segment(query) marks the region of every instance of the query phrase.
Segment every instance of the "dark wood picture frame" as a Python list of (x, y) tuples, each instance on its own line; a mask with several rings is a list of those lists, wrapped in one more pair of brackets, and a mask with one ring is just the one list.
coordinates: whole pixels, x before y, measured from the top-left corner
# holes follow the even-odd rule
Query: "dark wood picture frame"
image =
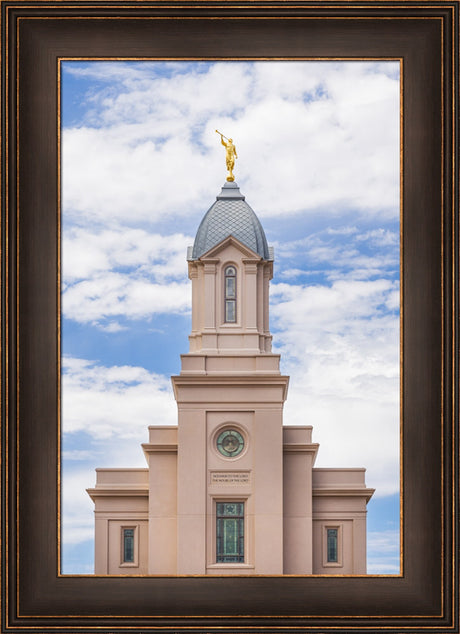
[[(348, 2), (193, 0), (182, 2), (89, 2), (0, 0), (2, 15), (2, 497), (2, 631), (290, 632), (363, 631), (458, 632), (458, 124), (458, 64), (459, 2), (366, 1), (360, 3)], [(157, 577), (121, 578), (58, 575), (59, 385), (59, 207), (58, 131), (59, 113), (58, 63), (61, 58), (265, 59), (293, 58), (401, 59), (403, 88), (402, 169), (402, 488), (403, 568), (401, 576), (335, 577), (254, 577), (232, 578)]]

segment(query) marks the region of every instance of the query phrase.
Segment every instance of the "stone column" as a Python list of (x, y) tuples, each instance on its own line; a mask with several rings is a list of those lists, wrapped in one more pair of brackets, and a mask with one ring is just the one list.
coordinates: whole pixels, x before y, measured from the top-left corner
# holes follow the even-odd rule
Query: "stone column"
[(243, 328), (250, 331), (255, 331), (257, 328), (257, 263), (252, 260), (243, 260), (244, 266), (244, 301), (243, 299), (244, 317)]
[(214, 263), (206, 262), (204, 266), (204, 296), (201, 300), (204, 305), (204, 329), (215, 331), (216, 325), (216, 264)]
[(198, 274), (198, 270), (197, 266), (190, 263), (189, 266), (189, 278), (192, 282), (192, 327), (191, 336), (196, 335), (199, 329), (199, 303)]

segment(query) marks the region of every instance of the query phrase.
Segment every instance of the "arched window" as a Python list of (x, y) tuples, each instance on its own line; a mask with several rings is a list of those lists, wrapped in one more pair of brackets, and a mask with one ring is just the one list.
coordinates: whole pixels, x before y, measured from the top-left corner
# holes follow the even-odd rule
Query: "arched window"
[(227, 266), (225, 270), (225, 285), (224, 289), (225, 303), (225, 322), (229, 323), (236, 322), (236, 268), (233, 266)]

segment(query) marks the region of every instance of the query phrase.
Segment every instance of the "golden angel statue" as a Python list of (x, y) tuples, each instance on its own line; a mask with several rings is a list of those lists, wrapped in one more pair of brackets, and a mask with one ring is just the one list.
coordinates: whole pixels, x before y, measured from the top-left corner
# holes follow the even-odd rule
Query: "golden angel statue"
[[(232, 182), (234, 181), (233, 169), (235, 163), (235, 159), (238, 158), (235, 145), (233, 144), (233, 140), (224, 136), (224, 135), (217, 130), (216, 129), (216, 133), (220, 134), (221, 138), (221, 142), (226, 148), (226, 166), (229, 173), (227, 177), (227, 181)], [(224, 141), (226, 138), (227, 142)]]

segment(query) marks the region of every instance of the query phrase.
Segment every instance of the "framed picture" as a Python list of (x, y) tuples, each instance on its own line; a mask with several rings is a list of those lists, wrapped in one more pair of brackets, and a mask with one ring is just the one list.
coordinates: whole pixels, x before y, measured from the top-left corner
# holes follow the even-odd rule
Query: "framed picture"
[[(4, 487), (3, 540), (3, 630), (153, 631), (158, 632), (199, 631), (380, 631), (458, 631), (458, 454), (458, 193), (457, 126), (458, 106), (458, 2), (440, 2), (435, 5), (370, 2), (364, 6), (351, 4), (202, 2), (182, 5), (148, 2), (86, 4), (49, 2), (32, 5), (3, 1), (2, 6), (3, 113), (2, 240), (3, 304), (2, 462)], [(402, 94), (401, 157), (401, 300), (401, 475), (401, 575), (364, 577), (272, 576), (227, 577), (151, 576), (129, 578), (60, 574), (60, 482), (61, 340), (60, 299), (61, 173), (58, 163), (61, 122), (59, 72), (62, 59), (199, 61), (226, 60), (395, 60), (400, 62)]]
[[(148, 439), (148, 427), (177, 426), (178, 416), (171, 378), (197, 347), (197, 319), (190, 315), (191, 281), (187, 279), (187, 247), (193, 244), (205, 211), (209, 208), (226, 177), (225, 151), (215, 128), (229, 128), (238, 148), (234, 182), (257, 214), (274, 251), (268, 322), (273, 339), (271, 355), (282, 375), (289, 375), (289, 388), (283, 411), (282, 427), (313, 425), (312, 442), (320, 444), (314, 460), (315, 478), (321, 468), (366, 469), (365, 484), (375, 490), (368, 505), (353, 498), (367, 518), (367, 554), (355, 544), (352, 555), (333, 571), (342, 574), (400, 574), (400, 397), (400, 107), (400, 60), (190, 61), (61, 60), (61, 273), (62, 299), (61, 322), (61, 574), (135, 574), (154, 573), (153, 545), (148, 547), (151, 568), (142, 556), (138, 566), (120, 566), (117, 546), (110, 544), (111, 560), (102, 565), (100, 545), (95, 567), (95, 523), (98, 527), (97, 543), (115, 517), (107, 518), (107, 504), (126, 506), (127, 501), (101, 499), (101, 488), (90, 494), (97, 497), (98, 510), (87, 492), (108, 469), (143, 469), (147, 465), (140, 443)], [(324, 572), (317, 556), (313, 568), (295, 552), (296, 566), (290, 569), (287, 545), (283, 557), (283, 574)], [(214, 459), (209, 440), (194, 449), (193, 460), (202, 475)], [(237, 282), (240, 316), (230, 327), (237, 338), (247, 309), (242, 280)], [(324, 494), (314, 502), (315, 540), (319, 539)], [(247, 534), (244, 566), (254, 565), (257, 547)], [(219, 468), (254, 468), (253, 452), (237, 464), (220, 461)], [(229, 492), (258, 496), (253, 479)], [(346, 534), (361, 520), (351, 514), (349, 498), (342, 513), (348, 513)], [(218, 491), (215, 486), (203, 495), (201, 482), (193, 508)], [(162, 572), (176, 573), (181, 563), (174, 560)], [(213, 546), (207, 543), (208, 565), (214, 566)], [(97, 521), (100, 500), (104, 505), (104, 520)], [(177, 524), (166, 533), (176, 543)], [(296, 542), (283, 527), (283, 542)], [(269, 453), (265, 428), (262, 455)], [(149, 538), (159, 544), (151, 521)], [(276, 569), (272, 542), (269, 565)], [(193, 572), (203, 571), (201, 556)], [(218, 320), (219, 333), (230, 329)], [(215, 403), (207, 409), (228, 409)], [(203, 526), (200, 535), (212, 536)], [(233, 411), (234, 422), (243, 420)]]

